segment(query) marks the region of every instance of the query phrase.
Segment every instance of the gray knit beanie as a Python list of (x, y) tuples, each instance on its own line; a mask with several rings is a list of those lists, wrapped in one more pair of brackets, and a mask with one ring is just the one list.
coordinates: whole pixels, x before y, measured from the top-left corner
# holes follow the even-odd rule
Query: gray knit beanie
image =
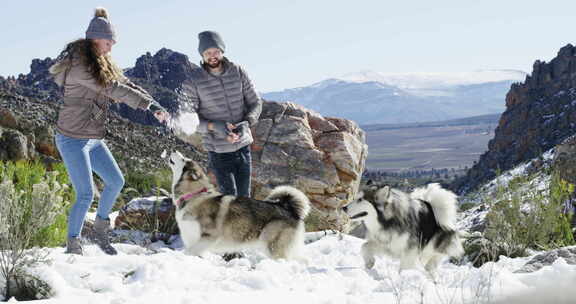
[(113, 25), (109, 22), (108, 14), (105, 8), (99, 8), (101, 7), (95, 9), (95, 14), (93, 19), (91, 20), (87, 30), (86, 31), (86, 39), (106, 39), (116, 41), (116, 34)]
[(198, 50), (200, 54), (201, 55), (202, 55), (204, 51), (208, 49), (213, 47), (218, 48), (223, 52), (225, 52), (225, 45), (222, 39), (218, 33), (213, 31), (205, 31), (198, 34), (199, 42)]

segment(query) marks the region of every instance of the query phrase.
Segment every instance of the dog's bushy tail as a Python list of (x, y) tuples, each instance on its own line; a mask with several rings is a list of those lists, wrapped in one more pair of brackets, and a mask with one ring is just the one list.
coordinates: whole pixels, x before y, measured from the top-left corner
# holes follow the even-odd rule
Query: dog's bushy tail
[(411, 194), (411, 198), (419, 199), (428, 202), (432, 207), (437, 224), (445, 230), (449, 230), (456, 231), (456, 223), (455, 225), (457, 208), (457, 196), (452, 192), (442, 188), (438, 183), (427, 184), (426, 187), (415, 189)]
[(289, 208), (298, 219), (304, 220), (308, 214), (310, 210), (310, 204), (309, 200), (304, 193), (297, 189), (293, 187), (289, 186), (279, 186), (274, 188), (265, 200), (278, 203)]

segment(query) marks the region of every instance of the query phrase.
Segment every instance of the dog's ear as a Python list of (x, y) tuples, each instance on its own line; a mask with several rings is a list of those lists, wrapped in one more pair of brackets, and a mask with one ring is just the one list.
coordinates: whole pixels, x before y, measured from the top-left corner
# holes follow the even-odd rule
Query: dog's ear
[(198, 175), (197, 175), (195, 170), (193, 169), (189, 170), (184, 170), (184, 172), (183, 176), (184, 176), (186, 180), (193, 181), (199, 180), (198, 179)]
[(366, 182), (366, 186), (370, 186), (374, 184), (373, 180), (371, 179), (370, 179)]
[(188, 180), (192, 181), (196, 181), (202, 178), (202, 175), (198, 172), (199, 169), (195, 163), (191, 161), (187, 161), (184, 166), (183, 175)]
[(176, 150), (175, 150), (174, 154), (175, 152), (181, 159), (185, 160), (187, 159), (180, 151)]
[(384, 187), (378, 190), (375, 195), (377, 202), (382, 203), (387, 202), (391, 193), (390, 188), (389, 186), (384, 186)]

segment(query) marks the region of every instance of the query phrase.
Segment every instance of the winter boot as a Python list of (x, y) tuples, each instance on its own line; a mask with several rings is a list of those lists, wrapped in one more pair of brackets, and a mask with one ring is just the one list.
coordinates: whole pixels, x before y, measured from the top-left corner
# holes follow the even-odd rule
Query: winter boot
[(68, 254), (72, 254), (83, 255), (83, 250), (81, 244), (80, 238), (78, 237), (72, 237), (67, 239), (67, 247), (65, 253)]
[(108, 234), (110, 227), (110, 220), (104, 220), (97, 216), (96, 217), (94, 224), (95, 238), (95, 242), (100, 248), (104, 252), (109, 255), (116, 255), (117, 251), (111, 246), (109, 241)]

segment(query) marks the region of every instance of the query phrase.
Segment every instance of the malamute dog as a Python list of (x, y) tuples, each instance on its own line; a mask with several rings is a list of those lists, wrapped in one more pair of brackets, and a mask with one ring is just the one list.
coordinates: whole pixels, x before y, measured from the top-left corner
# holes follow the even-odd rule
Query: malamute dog
[(456, 195), (437, 184), (430, 184), (423, 188), (416, 189), (409, 195), (399, 190), (386, 186), (381, 188), (369, 187), (364, 191), (360, 191), (357, 199), (343, 209), (353, 221), (363, 221), (367, 229), (367, 242), (362, 245), (362, 253), (366, 268), (373, 268), (376, 255), (384, 255), (394, 258), (400, 259), (400, 270), (414, 267), (419, 260), (431, 276), (435, 278), (435, 270), (444, 256), (460, 257), (463, 253), (462, 245), (455, 227), (456, 211)]
[(222, 253), (233, 252), (243, 249), (256, 249), (275, 259), (300, 259), (299, 252), (304, 243), (304, 220), (310, 209), (310, 203), (308, 199), (301, 191), (289, 186), (277, 186), (264, 201), (243, 197), (238, 197), (219, 193), (212, 184), (202, 168), (195, 161), (185, 158), (180, 152), (175, 152), (170, 155), (169, 163), (173, 173), (173, 187), (172, 191), (176, 208), (176, 218), (184, 245), (186, 253), (194, 255), (201, 255), (206, 252)]

